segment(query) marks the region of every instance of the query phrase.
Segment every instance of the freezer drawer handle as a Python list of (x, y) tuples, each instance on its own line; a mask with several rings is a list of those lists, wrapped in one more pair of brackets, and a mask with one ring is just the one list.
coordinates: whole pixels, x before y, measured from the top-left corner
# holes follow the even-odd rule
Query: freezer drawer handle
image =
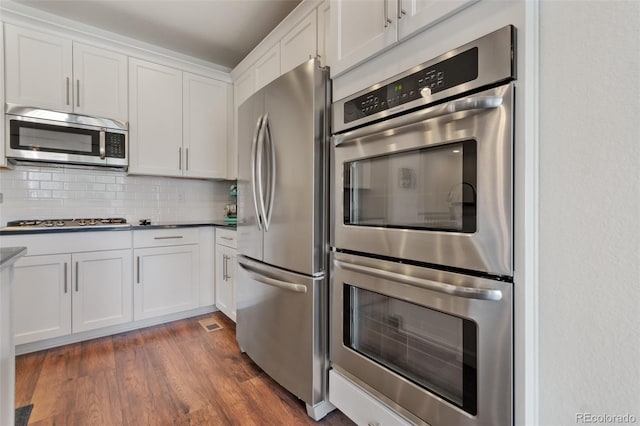
[(261, 275), (259, 273), (249, 266), (241, 263), (238, 264), (247, 271), (252, 278), (262, 283), (282, 289), (298, 293), (307, 293), (307, 287), (303, 285), (291, 283), (275, 279)]
[(471, 288), (458, 286), (405, 275), (364, 266), (351, 263), (347, 263), (334, 259), (334, 263), (343, 269), (365, 274), (379, 278), (394, 281), (450, 295), (471, 299), (498, 301), (502, 299), (502, 292), (499, 290), (480, 288)]

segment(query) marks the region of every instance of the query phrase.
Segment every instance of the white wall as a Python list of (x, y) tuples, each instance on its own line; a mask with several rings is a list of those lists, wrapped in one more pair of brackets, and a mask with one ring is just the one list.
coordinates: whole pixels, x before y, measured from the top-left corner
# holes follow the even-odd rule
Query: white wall
[(224, 220), (224, 205), (230, 201), (229, 190), (230, 182), (143, 176), (128, 176), (123, 172), (86, 170), (65, 168), (16, 166), (15, 170), (0, 170), (0, 191), (3, 195), (3, 201), (0, 205), (0, 227), (5, 226), (7, 221), (21, 219), (69, 218), (92, 217), (124, 217), (131, 223), (137, 224), (139, 219), (150, 219), (154, 222), (163, 221)]
[(632, 414), (640, 424), (640, 1), (554, 1), (542, 0), (540, 7), (540, 182), (539, 245), (539, 420), (541, 425), (566, 425), (580, 423), (577, 413), (619, 415)]

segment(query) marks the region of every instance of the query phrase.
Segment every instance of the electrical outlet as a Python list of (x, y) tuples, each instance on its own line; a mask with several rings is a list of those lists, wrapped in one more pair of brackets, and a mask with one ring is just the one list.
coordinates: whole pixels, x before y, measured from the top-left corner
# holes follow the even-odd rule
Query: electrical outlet
[(185, 201), (185, 193), (183, 192), (179, 192), (178, 195), (178, 200), (181, 201)]

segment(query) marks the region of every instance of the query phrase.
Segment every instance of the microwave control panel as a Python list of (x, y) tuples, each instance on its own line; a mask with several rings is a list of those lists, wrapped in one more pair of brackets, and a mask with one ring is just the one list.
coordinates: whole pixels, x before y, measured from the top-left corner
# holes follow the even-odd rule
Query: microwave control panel
[(478, 77), (478, 48), (474, 47), (433, 65), (422, 69), (414, 73), (380, 87), (349, 101), (344, 104), (344, 122), (348, 123), (370, 115), (382, 112), (423, 97), (423, 88), (428, 96), (471, 81)]
[(105, 137), (105, 145), (106, 157), (113, 158), (126, 158), (126, 140), (125, 134), (119, 133), (106, 132)]

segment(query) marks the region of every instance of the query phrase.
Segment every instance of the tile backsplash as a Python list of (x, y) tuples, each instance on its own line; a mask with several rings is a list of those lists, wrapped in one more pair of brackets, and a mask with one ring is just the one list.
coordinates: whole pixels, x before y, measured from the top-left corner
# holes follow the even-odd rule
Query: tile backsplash
[(0, 205), (0, 227), (5, 226), (8, 221), (20, 219), (72, 218), (91, 217), (125, 217), (128, 222), (137, 224), (139, 219), (149, 219), (153, 222), (207, 220), (223, 220), (225, 205), (230, 202), (229, 187), (233, 182), (141, 176), (130, 176), (123, 172), (50, 167), (17, 166), (12, 170), (0, 170), (0, 191), (3, 195), (3, 201)]

